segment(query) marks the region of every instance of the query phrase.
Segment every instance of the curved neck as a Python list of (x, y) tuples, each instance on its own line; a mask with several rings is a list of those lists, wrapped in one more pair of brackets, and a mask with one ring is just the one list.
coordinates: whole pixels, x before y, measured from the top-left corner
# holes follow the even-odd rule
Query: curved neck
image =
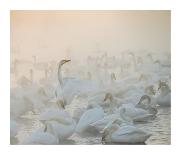
[[(62, 104), (64, 108), (64, 106), (66, 101), (65, 100), (63, 92), (63, 83), (61, 69), (61, 65), (59, 63), (58, 72), (58, 79), (60, 86), (60, 87), (62, 91), (62, 97), (63, 103)], [(58, 100), (58, 102), (59, 102), (59, 101)]]
[(62, 86), (63, 82), (62, 79), (61, 66), (62, 65), (59, 65), (58, 70), (58, 78), (60, 86)]

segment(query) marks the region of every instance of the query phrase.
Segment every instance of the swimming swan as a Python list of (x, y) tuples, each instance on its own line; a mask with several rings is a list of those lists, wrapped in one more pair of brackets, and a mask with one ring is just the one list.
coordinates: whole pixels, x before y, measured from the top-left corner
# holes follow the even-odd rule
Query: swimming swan
[(119, 126), (115, 119), (115, 121), (112, 124), (108, 126), (103, 130), (102, 139), (102, 144), (111, 143), (128, 144), (132, 144), (145, 143), (145, 141), (152, 135), (145, 132), (140, 129), (137, 128), (132, 125), (128, 124), (124, 124), (121, 126)]
[(157, 98), (157, 104), (161, 106), (170, 106), (171, 104), (171, 91), (168, 85), (164, 82), (160, 81), (159, 83), (159, 87), (158, 90), (160, 90), (160, 94)]
[(76, 132), (80, 134), (81, 134), (90, 128), (92, 123), (93, 123), (103, 118), (104, 117), (104, 113), (103, 109), (99, 106), (97, 105), (93, 105), (94, 107), (84, 112), (79, 121), (76, 128)]

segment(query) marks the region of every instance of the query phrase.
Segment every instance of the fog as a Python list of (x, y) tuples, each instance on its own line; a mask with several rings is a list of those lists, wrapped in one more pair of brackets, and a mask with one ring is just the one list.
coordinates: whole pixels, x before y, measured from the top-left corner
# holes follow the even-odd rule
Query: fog
[(170, 11), (11, 11), (11, 52), (16, 54), (10, 56), (21, 58), (32, 59), (33, 54), (37, 56), (39, 60), (43, 61), (55, 60), (59, 60), (68, 56), (77, 59), (83, 59), (90, 55), (98, 55), (102, 52), (107, 52), (109, 56), (119, 54), (121, 51), (130, 50), (134, 51), (145, 50), (153, 52), (170, 52), (170, 16)]
[(170, 11), (11, 11), (11, 63), (10, 74), (11, 78), (10, 95), (10, 144), (31, 144), (35, 145), (80, 144), (121, 144), (171, 144), (171, 85), (170, 16)]

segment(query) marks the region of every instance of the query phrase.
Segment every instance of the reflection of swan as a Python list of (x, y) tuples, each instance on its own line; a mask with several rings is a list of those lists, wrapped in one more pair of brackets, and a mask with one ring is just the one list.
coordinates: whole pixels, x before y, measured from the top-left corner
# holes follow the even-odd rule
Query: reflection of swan
[(103, 118), (104, 117), (104, 113), (103, 109), (99, 106), (97, 105), (93, 105), (93, 108), (91, 107), (88, 108), (92, 108), (84, 112), (79, 121), (76, 128), (76, 132), (80, 134), (82, 133), (91, 127), (90, 124), (91, 124)]
[(128, 124), (123, 124), (125, 125), (119, 126), (115, 119), (115, 121), (112, 124), (106, 127), (103, 131), (102, 138), (102, 142), (103, 144), (108, 143), (115, 143), (132, 144), (143, 143), (152, 135), (145, 132), (140, 129), (137, 128), (132, 125)]

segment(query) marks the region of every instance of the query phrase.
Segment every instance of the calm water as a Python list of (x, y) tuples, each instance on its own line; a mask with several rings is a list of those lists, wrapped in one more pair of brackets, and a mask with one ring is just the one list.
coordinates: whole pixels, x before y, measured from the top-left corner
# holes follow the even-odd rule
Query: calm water
[[(159, 144), (164, 144), (166, 145), (171, 144), (171, 109), (167, 107), (165, 108), (159, 108), (158, 111), (157, 117), (153, 120), (147, 123), (141, 124), (136, 124), (136, 126), (152, 134), (152, 135), (146, 142), (146, 144), (156, 145)], [(65, 140), (63, 144), (67, 144), (71, 145), (75, 144), (76, 145), (81, 144), (96, 145), (100, 145), (101, 143), (101, 138), (100, 136), (92, 137), (81, 137), (75, 133), (66, 141)], [(27, 119), (24, 120), (24, 126), (22, 126), (19, 133), (18, 134), (18, 139), (21, 141), (27, 136), (35, 129), (40, 127), (41, 125), (39, 121), (37, 120), (36, 119), (36, 115), (35, 118), (32, 120), (27, 121)]]

